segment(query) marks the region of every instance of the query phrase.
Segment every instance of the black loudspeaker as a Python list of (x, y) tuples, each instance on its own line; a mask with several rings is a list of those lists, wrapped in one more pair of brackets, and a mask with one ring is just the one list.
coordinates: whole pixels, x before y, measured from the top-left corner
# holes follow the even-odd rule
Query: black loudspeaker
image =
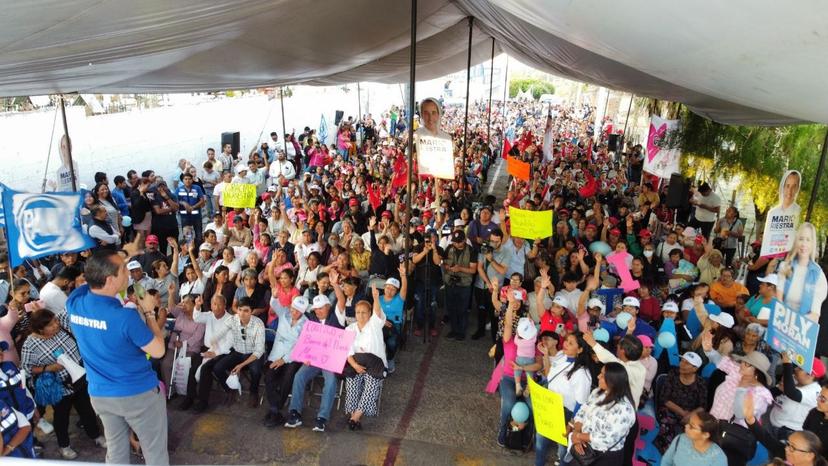
[(610, 134), (608, 137), (608, 150), (611, 151), (617, 151), (619, 146), (619, 135), (617, 134)]
[(344, 111), (338, 110), (335, 113), (335, 126), (338, 126), (343, 119), (344, 115)]
[(230, 143), (232, 147), (232, 154), (234, 158), (238, 156), (241, 152), (240, 141), (240, 132), (224, 132), (221, 136), (221, 148), (218, 152), (222, 152), (225, 145)]
[(681, 209), (689, 207), (689, 192), (690, 184), (679, 174), (672, 174), (669, 184), (668, 189), (666, 203), (667, 207), (673, 209)]

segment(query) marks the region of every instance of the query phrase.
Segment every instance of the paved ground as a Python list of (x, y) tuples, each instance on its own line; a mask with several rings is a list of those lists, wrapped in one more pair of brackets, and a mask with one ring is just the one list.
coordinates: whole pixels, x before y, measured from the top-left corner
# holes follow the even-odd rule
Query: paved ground
[[(499, 406), (498, 396), (485, 394), (483, 390), (493, 364), (486, 354), (491, 344), (488, 340), (458, 342), (441, 336), (432, 341), (412, 340), (398, 355), (397, 371), (387, 379), (382, 396), (381, 414), (376, 418), (365, 419), (363, 432), (354, 433), (347, 429), (347, 418), (342, 411), (337, 412), (325, 433), (313, 433), (309, 427), (267, 429), (261, 424), (266, 408), (250, 409), (243, 403), (213, 408), (201, 415), (177, 410), (177, 399), (169, 403), (170, 445), (171, 461), (176, 464), (234, 464), (417, 465), (458, 464), (463, 465), (532, 464), (533, 454), (518, 454), (499, 448), (496, 443)], [(104, 449), (96, 448), (72, 422), (72, 443), (83, 460), (101, 462), (104, 458)], [(46, 458), (59, 458), (54, 435), (44, 438)], [(495, 181), (494, 194), (501, 198), (506, 176), (504, 170)], [(304, 422), (311, 423), (316, 414), (314, 408), (305, 408)], [(313, 399), (313, 407), (318, 406), (318, 399)]]

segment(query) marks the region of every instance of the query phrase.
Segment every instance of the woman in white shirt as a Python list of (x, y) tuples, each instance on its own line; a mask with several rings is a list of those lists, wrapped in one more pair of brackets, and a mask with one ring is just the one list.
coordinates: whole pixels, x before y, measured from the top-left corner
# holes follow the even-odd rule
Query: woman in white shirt
[(603, 367), (598, 377), (598, 387), (590, 393), (586, 403), (573, 418), (574, 425), (570, 438), (572, 456), (583, 455), (588, 444), (599, 457), (592, 466), (618, 465), (624, 462), (624, 441), (637, 419), (626, 368), (619, 363), (610, 362)]
[[(372, 286), (373, 299), (373, 311), (370, 303), (364, 300), (356, 303), (355, 309), (356, 321), (347, 327), (347, 331), (355, 332), (356, 336), (349, 352), (348, 363), (355, 373), (353, 376), (346, 376), (347, 394), (345, 410), (351, 416), (348, 423), (351, 430), (361, 430), (361, 419), (363, 415), (374, 416), (378, 414), (378, 402), (381, 394), (385, 370), (387, 366), (385, 345), (383, 337), (383, 328), (387, 323), (379, 302), (379, 291)], [(344, 302), (337, 304), (339, 308), (344, 310)]]
[(197, 261), (194, 250), (195, 249), (188, 244), (181, 246), (185, 253), (189, 255), (190, 261), (184, 268), (184, 274), (186, 279), (187, 280), (180, 285), (178, 296), (182, 298), (189, 294), (195, 294), (200, 296), (204, 291), (205, 280), (204, 275), (200, 268), (197, 265)]
[[(555, 355), (555, 344), (553, 338), (546, 338), (552, 332), (543, 332), (541, 336), (541, 343), (537, 346), (543, 355), (543, 371), (548, 390), (562, 395), (566, 422), (569, 422), (572, 418), (586, 402), (592, 389), (592, 350), (584, 340), (580, 333), (571, 333), (565, 337), (562, 350)], [(545, 464), (548, 449), (554, 442), (536, 432), (535, 447), (535, 465)], [(562, 458), (566, 451), (565, 447), (558, 445), (558, 457)]]

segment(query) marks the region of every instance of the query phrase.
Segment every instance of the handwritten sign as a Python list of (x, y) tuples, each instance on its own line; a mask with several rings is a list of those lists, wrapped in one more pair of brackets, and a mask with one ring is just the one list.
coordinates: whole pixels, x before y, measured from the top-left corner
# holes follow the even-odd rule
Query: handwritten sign
[(433, 176), (436, 178), (453, 180), (455, 178), (454, 159), (454, 152), (453, 143), (451, 139), (428, 136), (423, 136), (417, 135), (417, 158), (419, 175)]
[(533, 417), (536, 429), (539, 434), (563, 446), (567, 446), (566, 425), (564, 413), (564, 407), (562, 395), (551, 391), (535, 382), (532, 378), (529, 378), (529, 391), (531, 398)]
[(611, 254), (606, 257), (607, 262), (612, 265), (613, 265), (618, 274), (621, 281), (620, 285), (622, 289), (623, 287), (625, 294), (640, 288), (640, 282), (632, 278), (630, 270), (628, 266), (624, 255), (620, 254)]
[(791, 355), (791, 361), (798, 365), (806, 372), (811, 372), (816, 349), (820, 325), (809, 319), (804, 315), (800, 314), (781, 303), (777, 302), (771, 313), (766, 334), (766, 342), (777, 352), (789, 351)]
[(511, 236), (529, 239), (542, 239), (552, 236), (552, 229), (553, 211), (531, 211), (510, 207), (509, 211)]
[(530, 180), (530, 164), (508, 156), (507, 163), (507, 169), (509, 174), (519, 179), (526, 181)]
[(226, 185), (222, 193), (224, 206), (234, 208), (251, 208), (255, 206), (256, 196), (256, 186), (251, 184), (237, 183)]
[(352, 332), (310, 321), (307, 321), (304, 325), (300, 336), (291, 353), (291, 359), (298, 362), (307, 363), (315, 367), (335, 373), (341, 373), (347, 360), (348, 353), (356, 335)]

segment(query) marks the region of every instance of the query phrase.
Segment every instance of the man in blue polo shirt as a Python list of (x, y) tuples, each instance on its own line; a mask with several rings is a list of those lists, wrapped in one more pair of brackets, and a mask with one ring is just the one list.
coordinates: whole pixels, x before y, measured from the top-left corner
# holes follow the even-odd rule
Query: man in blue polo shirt
[[(66, 305), (72, 332), (76, 339), (87, 370), (88, 389), (93, 407), (102, 420), (107, 443), (106, 463), (130, 464), (129, 429), (133, 430), (139, 438), (147, 464), (169, 465), (167, 446), (167, 420), (165, 399), (159, 388), (159, 382), (147, 356), (161, 359), (165, 352), (163, 337), (154, 317), (152, 296), (147, 295), (137, 303), (138, 311), (144, 313), (146, 324), (135, 309), (124, 307), (118, 297), (127, 287), (129, 278), (124, 257), (114, 251), (97, 250), (86, 263), (85, 274), (87, 284), (78, 288), (69, 296)], [(134, 249), (138, 246), (135, 242), (125, 245), (125, 249)]]
[(193, 176), (189, 173), (183, 174), (183, 185), (179, 186), (177, 190), (177, 196), (182, 227), (192, 227), (194, 231), (195, 246), (201, 244), (202, 240), (202, 219), (201, 208), (206, 204), (206, 198), (204, 192), (200, 186), (193, 184)]

